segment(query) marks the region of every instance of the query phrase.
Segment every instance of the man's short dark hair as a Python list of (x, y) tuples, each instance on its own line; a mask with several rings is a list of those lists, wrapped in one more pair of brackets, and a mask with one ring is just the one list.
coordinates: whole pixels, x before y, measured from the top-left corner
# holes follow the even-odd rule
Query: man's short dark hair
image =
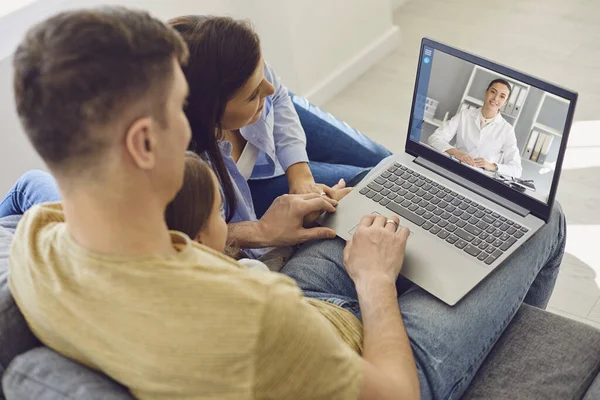
[(184, 65), (188, 54), (187, 47), (177, 32), (146, 12), (134, 11), (119, 7), (105, 7), (100, 9), (69, 11), (55, 15), (30, 29), (14, 54), (14, 88), (17, 111), (26, 132), (36, 150), (51, 169), (67, 172), (73, 167), (79, 170), (89, 167), (117, 137), (99, 133), (99, 128), (109, 126), (138, 108), (139, 115), (131, 115), (132, 120), (144, 116), (152, 116), (164, 124), (165, 105), (172, 82), (174, 59)]
[(488, 91), (495, 83), (499, 83), (504, 85), (508, 88), (509, 92), (507, 98), (509, 97), (511, 92), (512, 92), (512, 87), (509, 82), (503, 79), (499, 78), (491, 81), (488, 86), (487, 89)]

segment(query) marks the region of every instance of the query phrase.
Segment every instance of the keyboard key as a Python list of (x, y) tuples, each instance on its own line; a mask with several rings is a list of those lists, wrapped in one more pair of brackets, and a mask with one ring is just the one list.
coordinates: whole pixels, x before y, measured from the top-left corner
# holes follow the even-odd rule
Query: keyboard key
[(507, 220), (507, 218), (503, 216), (500, 216), (500, 220), (504, 222), (508, 221)]
[(512, 227), (510, 227), (507, 231), (507, 233), (511, 235), (515, 233), (516, 231), (516, 229)]
[(415, 181), (415, 185), (419, 187), (422, 187), (425, 183), (425, 182), (420, 180), (416, 182)]
[(456, 210), (456, 207), (452, 205), (448, 205), (445, 209), (447, 210), (445, 211), (452, 212)]
[(509, 228), (509, 225), (505, 224), (502, 224), (502, 226), (500, 226), (500, 230), (505, 231)]
[(466, 198), (464, 196), (460, 195), (457, 196), (459, 200), (463, 200)]
[(504, 251), (508, 250), (517, 240), (511, 237), (512, 238), (510, 238), (500, 246), (500, 249)]
[(429, 231), (430, 233), (435, 234), (439, 233), (441, 230), (442, 229), (436, 226), (433, 226)]
[(492, 256), (496, 257), (497, 258), (499, 257), (504, 253), (500, 250), (495, 250), (492, 254)]
[(404, 173), (404, 171), (400, 169), (399, 169), (393, 173), (395, 175), (400, 178), (401, 178), (401, 177)]
[(399, 203), (405, 208), (408, 208), (412, 203), (408, 200), (404, 200), (404, 201), (401, 202), (403, 203)]
[(486, 230), (486, 232), (490, 234), (494, 233), (496, 229), (492, 226), (490, 225)]
[(471, 245), (467, 245), (466, 247), (465, 245), (464, 251), (473, 256), (477, 256), (482, 252), (476, 247)]
[(389, 181), (387, 182), (383, 185), (384, 187), (389, 189), (390, 188), (394, 185), (393, 182), (389, 182)]
[(426, 221), (423, 218), (398, 205), (392, 202), (386, 206), (387, 208), (399, 215), (401, 217), (406, 219), (410, 221), (416, 225), (420, 226)]
[(466, 223), (464, 220), (460, 220), (456, 222), (456, 224), (457, 226), (462, 228), (463, 227), (467, 224)]
[(367, 197), (371, 199), (378, 193), (372, 190), (370, 190), (364, 195)]
[(489, 226), (489, 225), (482, 221), (479, 221), (476, 225), (479, 229), (484, 230), (488, 228)]
[(475, 217), (480, 218), (482, 218), (485, 214), (479, 210), (475, 212)]
[(528, 232), (528, 229), (525, 227), (521, 227), (520, 230), (521, 232), (526, 233)]
[(509, 220), (508, 220), (505, 222), (509, 225), (513, 225), (515, 223), (513, 221)]
[(492, 245), (497, 248), (503, 245), (503, 241), (499, 239), (496, 239), (493, 243)]
[(444, 211), (440, 208), (435, 208), (437, 209), (433, 211), (434, 214), (438, 216), (442, 214), (443, 212)]
[(482, 219), (482, 221), (486, 222), (486, 223), (490, 224), (494, 223), (495, 220), (489, 215), (484, 215)]
[(407, 208), (411, 211), (416, 211), (418, 209), (418, 205), (414, 204), (411, 205)]
[(494, 227), (499, 228), (501, 225), (502, 227), (502, 222), (498, 220), (494, 222), (493, 225)]
[(470, 214), (469, 214), (465, 212), (463, 212), (460, 216), (460, 218), (466, 221), (469, 219), (470, 219)]
[(389, 199), (385, 198), (383, 198), (383, 199), (379, 201), (379, 204), (383, 206), (386, 206), (390, 201)]
[(471, 217), (468, 221), (470, 224), (475, 225), (480, 221), (477, 218), (473, 217)]
[(438, 207), (445, 209), (448, 205), (448, 203), (444, 201), (441, 201), (438, 205)]
[(387, 196), (390, 192), (391, 194), (391, 190), (389, 189), (384, 189), (379, 193), (383, 196)]
[(397, 167), (393, 165), (389, 167), (388, 166), (387, 171), (392, 172), (396, 171), (397, 169)]
[(447, 221), (442, 219), (443, 220), (441, 220), (436, 224), (439, 226), (443, 228), (447, 226), (448, 224), (448, 222)]
[(477, 238), (475, 238), (471, 243), (473, 244), (471, 245), (478, 246), (482, 243), (481, 239)]
[(429, 184), (433, 183), (432, 182), (432, 180), (428, 178), (426, 178), (425, 181)]
[(445, 193), (441, 190), (436, 194), (437, 197), (441, 199), (445, 197)]
[(490, 254), (494, 252), (495, 251), (495, 247), (494, 246), (490, 244), (485, 250), (486, 252)]
[(524, 234), (522, 232), (518, 231), (514, 233), (514, 235), (516, 238), (520, 238), (524, 236)]
[(394, 182), (398, 181), (399, 177), (395, 175), (393, 175), (387, 179), (390, 180), (388, 181)]
[(410, 173), (406, 172), (404, 173), (400, 176), (400, 177), (405, 180), (409, 178), (411, 175)]
[(493, 235), (495, 238), (499, 238), (502, 234), (502, 231), (498, 230), (495, 230), (493, 234)]
[(430, 184), (426, 184), (423, 186), (423, 190), (429, 191), (432, 187)]
[(498, 218), (501, 216), (497, 213), (495, 212), (492, 213), (493, 217)]
[(461, 203), (459, 206), (460, 209), (463, 210), (467, 210), (469, 208), (468, 204), (464, 203)]
[(461, 201), (457, 199), (453, 199), (451, 203), (452, 205), (456, 207), (460, 205), (462, 203)]
[(381, 174), (381, 177), (386, 178), (390, 177), (393, 174), (389, 173), (391, 172), (385, 171)]
[(439, 184), (436, 182), (432, 182), (432, 186), (437, 187), (439, 187)]
[(422, 216), (425, 212), (425, 209), (421, 208), (418, 208), (415, 212), (415, 214), (420, 215), (418, 216)]
[(419, 190), (417, 186), (411, 186), (408, 190), (412, 193), (416, 193)]
[(426, 212), (423, 214), (423, 218), (428, 219), (432, 218), (433, 216), (434, 215), (430, 212)]
[(478, 210), (483, 211), (485, 210), (485, 207), (481, 205), (479, 205), (477, 206)]
[(408, 180), (408, 182), (413, 183), (414, 183), (418, 180), (417, 179), (415, 176), (411, 176)]
[(457, 229), (455, 233), (455, 235), (456, 235), (467, 242), (471, 242), (475, 237), (462, 229)]
[(448, 231), (443, 230), (441, 231), (436, 235), (442, 239), (445, 239), (450, 235)]
[(431, 222), (427, 221), (426, 222), (425, 221), (421, 227), (426, 230), (428, 230), (434, 226)]
[(435, 211), (436, 207), (435, 205), (431, 204), (429, 204), (426, 208), (427, 211), (431, 212)]
[(457, 227), (454, 225), (450, 224), (445, 227), (445, 228), (447, 231), (452, 232), (456, 231)]
[(386, 182), (386, 180), (382, 177), (378, 177), (373, 181), (378, 184), (382, 184)]
[(468, 212), (469, 214), (473, 214), (478, 210), (474, 207), (471, 206), (465, 211)]
[(485, 238), (486, 242), (486, 243), (491, 244), (496, 240), (493, 236), (489, 236), (486, 240)]
[(456, 247), (460, 249), (463, 249), (467, 244), (468, 243), (463, 240), (460, 239), (456, 242), (455, 247)]
[(430, 220), (432, 223), (436, 224), (441, 220), (437, 215), (436, 217), (435, 215), (431, 217)]
[(452, 216), (451, 214), (445, 211), (441, 216), (441, 218), (445, 220), (449, 220)]
[(413, 171), (413, 175), (416, 177), (421, 177), (421, 175), (415, 171)]
[(403, 196), (407, 194), (408, 193), (410, 193), (406, 190), (401, 188), (400, 189), (395, 191), (397, 193), (401, 196)]
[(462, 215), (463, 211), (459, 209), (456, 209), (451, 213), (455, 216), (460, 217), (458, 216)]
[(479, 238), (483, 240), (488, 238), (490, 235), (486, 232), (482, 232), (479, 236)]
[(477, 256), (477, 259), (481, 261), (484, 261), (487, 257), (488, 259), (488, 254), (484, 252), (483, 252)]
[(408, 200), (412, 199), (415, 195), (412, 193), (408, 193), (404, 195), (404, 198)]
[(386, 196), (389, 200), (393, 200), (397, 198), (399, 196), (395, 193), (390, 193)]
[(383, 187), (380, 185), (374, 182), (372, 182), (366, 187), (368, 187), (376, 192), (379, 192), (383, 190)]
[(428, 191), (430, 192), (430, 193), (434, 195), (438, 193), (439, 191), (440, 190), (434, 187)]
[(500, 237), (501, 240), (506, 241), (510, 238), (510, 234), (509, 236), (507, 233), (503, 233)]
[(425, 200), (420, 200), (418, 204), (419, 204), (419, 206), (424, 208), (428, 206), (430, 204)]
[(437, 197), (432, 198), (430, 201), (432, 204), (438, 204), (440, 201), (441, 200)]
[(470, 204), (472, 201), (470, 199), (466, 198), (465, 197), (464, 202), (467, 202), (465, 203)]
[(416, 204), (420, 202), (421, 200), (418, 196), (414, 196), (411, 200), (412, 202)]
[(373, 197), (373, 201), (378, 202), (384, 198), (381, 194), (377, 194)]
[(443, 189), (445, 193), (449, 193), (452, 191), (448, 188), (445, 188)]
[(418, 191), (416, 193), (417, 196), (422, 197), (424, 196), (426, 192), (421, 189), (418, 189)]
[(458, 239), (459, 238), (453, 235), (450, 235), (446, 240), (448, 243), (453, 244), (456, 242), (457, 242)]
[(522, 228), (522, 226), (517, 223), (516, 224), (515, 222), (514, 227), (518, 229)]
[(485, 262), (487, 265), (491, 265), (496, 259), (495, 257), (491, 256), (489, 256), (485, 261)]
[(452, 216), (449, 218), (449, 222), (453, 223), (453, 224), (457, 222), (458, 220), (459, 219), (455, 216)]
[(431, 194), (427, 193), (422, 197), (426, 200), (430, 200), (434, 197)]
[(489, 244), (484, 241), (482, 241), (478, 246), (479, 249), (482, 250), (482, 251), (487, 249), (489, 245)]
[(370, 189), (367, 187), (363, 187), (365, 188), (361, 189), (359, 193), (365, 195)]
[(477, 236), (482, 233), (482, 230), (472, 225), (468, 224), (464, 227), (464, 230), (471, 234), (475, 236)]
[(444, 199), (446, 202), (450, 202), (454, 200), (454, 197), (450, 194), (449, 194), (445, 196)]
[(400, 165), (400, 169), (404, 171), (408, 170), (406, 169), (408, 168), (403, 165)]

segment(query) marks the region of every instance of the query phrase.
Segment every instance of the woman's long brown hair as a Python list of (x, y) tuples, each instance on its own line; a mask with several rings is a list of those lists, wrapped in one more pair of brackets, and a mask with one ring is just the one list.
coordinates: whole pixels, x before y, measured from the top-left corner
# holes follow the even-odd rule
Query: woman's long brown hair
[(233, 216), (237, 206), (235, 192), (218, 145), (218, 140), (222, 138), (221, 122), (227, 103), (252, 75), (261, 59), (260, 41), (258, 36), (247, 22), (225, 17), (191, 16), (182, 16), (169, 20), (168, 24), (180, 33), (189, 48), (188, 64), (183, 68), (190, 90), (186, 112), (192, 131), (192, 140), (189, 149), (206, 158), (210, 163), (218, 177), (223, 191), (227, 223)]

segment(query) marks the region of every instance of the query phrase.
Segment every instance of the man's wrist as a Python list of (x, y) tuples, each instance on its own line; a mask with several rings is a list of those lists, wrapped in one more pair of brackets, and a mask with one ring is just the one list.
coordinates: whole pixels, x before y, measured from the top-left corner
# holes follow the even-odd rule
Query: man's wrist
[(269, 237), (268, 230), (264, 222), (260, 221), (250, 221), (228, 224), (228, 241), (238, 247), (243, 249), (262, 248), (272, 246), (272, 238)]
[(363, 277), (358, 278), (354, 281), (356, 290), (359, 295), (367, 295), (371, 293), (379, 293), (387, 291), (389, 289), (393, 289), (394, 293), (396, 290), (395, 281), (397, 280), (388, 275), (382, 274), (370, 274)]

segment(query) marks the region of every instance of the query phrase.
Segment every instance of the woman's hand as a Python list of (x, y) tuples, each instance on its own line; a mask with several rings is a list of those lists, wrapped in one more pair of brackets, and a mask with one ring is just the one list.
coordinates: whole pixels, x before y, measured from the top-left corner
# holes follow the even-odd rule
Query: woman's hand
[(475, 160), (468, 154), (457, 149), (452, 148), (454, 149), (450, 149), (446, 152), (451, 155), (458, 160), (471, 166), (476, 166), (475, 164)]
[(488, 171), (497, 171), (497, 166), (495, 163), (491, 163), (486, 160), (483, 158), (476, 158), (475, 157), (473, 166), (477, 167), (482, 168)]
[[(354, 188), (350, 187), (346, 187), (345, 179), (341, 179), (338, 183), (331, 188), (325, 185), (321, 184), (315, 184), (322, 190), (319, 194), (323, 196), (326, 196), (331, 199), (338, 201), (347, 195)], [(321, 212), (317, 212), (307, 215), (304, 219), (304, 226), (309, 226), (313, 224), (319, 216), (320, 216)]]

